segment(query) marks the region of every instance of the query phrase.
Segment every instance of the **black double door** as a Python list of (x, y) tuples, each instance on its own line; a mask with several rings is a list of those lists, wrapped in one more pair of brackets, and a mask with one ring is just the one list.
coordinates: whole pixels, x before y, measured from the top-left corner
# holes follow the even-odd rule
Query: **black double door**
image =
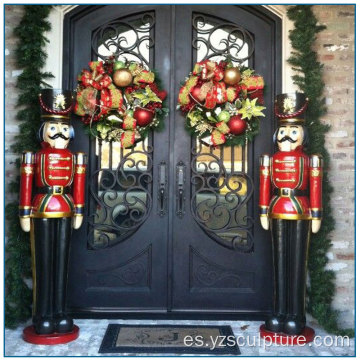
[[(92, 60), (101, 60), (113, 52), (117, 56), (140, 61), (147, 67), (156, 69), (168, 94), (167, 102), (170, 112), (163, 131), (150, 134), (149, 138), (132, 149), (122, 150), (118, 142), (108, 143), (89, 137), (83, 130), (80, 121), (74, 120), (76, 138), (72, 146), (72, 151), (84, 151), (89, 154), (89, 162), (86, 193), (86, 214), (82, 228), (73, 232), (68, 293), (68, 306), (70, 311), (79, 315), (120, 314), (201, 314), (262, 315), (271, 309), (271, 247), (269, 234), (261, 229), (258, 220), (258, 159), (261, 153), (270, 152), (274, 119), (272, 106), (274, 95), (279, 91), (281, 54), (278, 42), (280, 31), (278, 19), (260, 7), (253, 6), (167, 5), (111, 5), (107, 6), (81, 6), (66, 15), (64, 27), (64, 86), (76, 88), (76, 75)], [(263, 75), (267, 86), (265, 97), (266, 117), (261, 120), (261, 130), (255, 141), (242, 147), (211, 148), (191, 137), (185, 129), (183, 116), (176, 108), (177, 96), (181, 82), (190, 72), (195, 62), (208, 58), (218, 60), (227, 57), (255, 68), (257, 72)]]

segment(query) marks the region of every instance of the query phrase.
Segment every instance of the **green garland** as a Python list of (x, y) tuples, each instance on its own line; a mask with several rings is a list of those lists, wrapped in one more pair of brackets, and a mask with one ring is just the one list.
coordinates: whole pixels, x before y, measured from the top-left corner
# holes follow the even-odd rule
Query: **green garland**
[(324, 83), (322, 79), (322, 72), (323, 66), (317, 59), (317, 54), (313, 50), (313, 46), (316, 39), (316, 34), (327, 27), (319, 25), (310, 5), (297, 5), (289, 8), (287, 12), (288, 18), (294, 22), (294, 30), (290, 31), (289, 38), (294, 50), (288, 60), (297, 74), (292, 77), (295, 83), (309, 98), (309, 104), (306, 117), (306, 123), (310, 137), (310, 145), (307, 150), (310, 154), (319, 153), (323, 155), (324, 159), (323, 194), (323, 217), (321, 229), (317, 234), (312, 234), (308, 264), (308, 269), (310, 277), (310, 285), (308, 291), (308, 302), (307, 306), (309, 313), (317, 319), (327, 332), (354, 337), (353, 329), (339, 329), (337, 321), (338, 313), (332, 309), (331, 305), (335, 292), (335, 273), (325, 268), (328, 262), (327, 253), (331, 247), (330, 233), (334, 228), (335, 221), (332, 215), (332, 210), (330, 202), (330, 197), (333, 190), (329, 180), (328, 171), (330, 158), (325, 146), (325, 135), (330, 126), (322, 124), (320, 119), (326, 112), (323, 96)]
[[(52, 7), (51, 5), (29, 5), (24, 6), (25, 12), (21, 21), (14, 31), (19, 40), (16, 50), (17, 65), (23, 70), (17, 81), (17, 87), (20, 93), (17, 106), (21, 107), (17, 114), (17, 119), (21, 122), (19, 128), (20, 133), (16, 137), (11, 149), (17, 154), (25, 150), (38, 151), (38, 142), (36, 136), (40, 123), (40, 109), (38, 101), (38, 95), (42, 87), (50, 85), (44, 83), (46, 79), (53, 77), (50, 73), (42, 72), (47, 56), (44, 49), (47, 40), (44, 36), (45, 32), (51, 29), (50, 23), (46, 20)], [(5, 326), (11, 328), (28, 319), (31, 315), (32, 292), (25, 281), (31, 277), (31, 263), (29, 233), (23, 232), (19, 224), (18, 211), (18, 202), (14, 202), (7, 205), (5, 211), (7, 223), (7, 231), (8, 239), (6, 247), (5, 306)], [(10, 184), (10, 190), (13, 194), (18, 195), (19, 189), (19, 176), (16, 180)], [(16, 165), (19, 169), (19, 160)]]

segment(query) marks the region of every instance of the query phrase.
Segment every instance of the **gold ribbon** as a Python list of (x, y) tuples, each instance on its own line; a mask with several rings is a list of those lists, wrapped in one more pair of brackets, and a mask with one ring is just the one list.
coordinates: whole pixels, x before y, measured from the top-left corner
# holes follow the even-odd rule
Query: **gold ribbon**
[(215, 146), (221, 145), (221, 144), (225, 143), (226, 139), (224, 134), (217, 130), (214, 130), (211, 135), (212, 144)]

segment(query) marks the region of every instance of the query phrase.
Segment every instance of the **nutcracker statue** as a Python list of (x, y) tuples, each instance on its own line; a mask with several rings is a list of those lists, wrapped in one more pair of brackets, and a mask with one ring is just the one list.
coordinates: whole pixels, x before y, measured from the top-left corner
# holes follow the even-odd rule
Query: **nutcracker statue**
[(274, 306), (272, 314), (261, 328), (261, 334), (283, 334), (287, 337), (303, 334), (308, 340), (312, 342), (313, 330), (305, 326), (306, 322), (305, 313), (306, 271), (310, 232), (316, 233), (320, 229), (322, 213), (322, 157), (318, 155), (307, 156), (303, 150), (308, 138), (305, 126), (305, 111), (309, 100), (301, 93), (277, 95), (275, 103), (275, 113), (279, 120), (279, 125), (274, 135), (273, 139), (279, 150), (273, 156), (263, 155), (260, 160), (260, 189), (259, 200), (261, 225), (266, 231), (270, 228), (272, 236), (274, 280)]
[(33, 326), (27, 327), (24, 331), (24, 340), (38, 344), (49, 344), (64, 343), (76, 339), (79, 331), (71, 319), (66, 313), (65, 305), (70, 241), (72, 228), (77, 229), (81, 226), (83, 220), (86, 159), (84, 153), (72, 154), (67, 148), (70, 141), (74, 136), (74, 132), (70, 122), (70, 115), (73, 101), (71, 91), (44, 89), (39, 96), (42, 122), (39, 133), (42, 149), (36, 153), (24, 152), (22, 156), (21, 167), (20, 198), (19, 210), (20, 222), (23, 231), (30, 232), (33, 274)]

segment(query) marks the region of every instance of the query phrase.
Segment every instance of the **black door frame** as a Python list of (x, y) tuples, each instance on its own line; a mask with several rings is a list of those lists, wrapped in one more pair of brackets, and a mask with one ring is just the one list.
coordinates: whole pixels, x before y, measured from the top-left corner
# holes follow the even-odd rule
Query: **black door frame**
[[(225, 319), (245, 319), (249, 318), (254, 319), (261, 319), (267, 314), (263, 313), (254, 314), (244, 313), (203, 313), (190, 313), (152, 312), (148, 313), (128, 312), (115, 313), (94, 309), (94, 311), (88, 310), (86, 312), (80, 311), (72, 312), (76, 317), (109, 318), (116, 318), (120, 316), (124, 318), (199, 318), (216, 319), (220, 318)], [(272, 26), (273, 32), (271, 35), (272, 41), (272, 52), (269, 56), (274, 64), (274, 71), (272, 74), (272, 79), (275, 84), (276, 93), (281, 92), (282, 48), (282, 24), (280, 18), (265, 8), (259, 5), (232, 5), (245, 9), (265, 21)], [(74, 56), (76, 49), (73, 48), (71, 40), (74, 34), (74, 22), (86, 14), (90, 13), (106, 5), (80, 5), (66, 15), (64, 20), (63, 73), (63, 88), (70, 88), (76, 74), (71, 73), (72, 66), (69, 66)], [(170, 46), (174, 47), (174, 32), (170, 31)], [(170, 91), (177, 91), (176, 84), (171, 83)], [(172, 223), (173, 211), (170, 211), (170, 224)], [(143, 9), (143, 5), (138, 5), (140, 13)], [(169, 104), (170, 108), (174, 108), (176, 104)], [(168, 196), (173, 196), (171, 191)], [(255, 169), (255, 175), (259, 173)], [(173, 68), (168, 71), (175, 71)], [(127, 5), (117, 5), (121, 7)], [(276, 124), (272, 124), (273, 129)], [(169, 292), (172, 290), (168, 286)], [(173, 12), (172, 17), (176, 16)], [(136, 7), (136, 4), (131, 7)]]

